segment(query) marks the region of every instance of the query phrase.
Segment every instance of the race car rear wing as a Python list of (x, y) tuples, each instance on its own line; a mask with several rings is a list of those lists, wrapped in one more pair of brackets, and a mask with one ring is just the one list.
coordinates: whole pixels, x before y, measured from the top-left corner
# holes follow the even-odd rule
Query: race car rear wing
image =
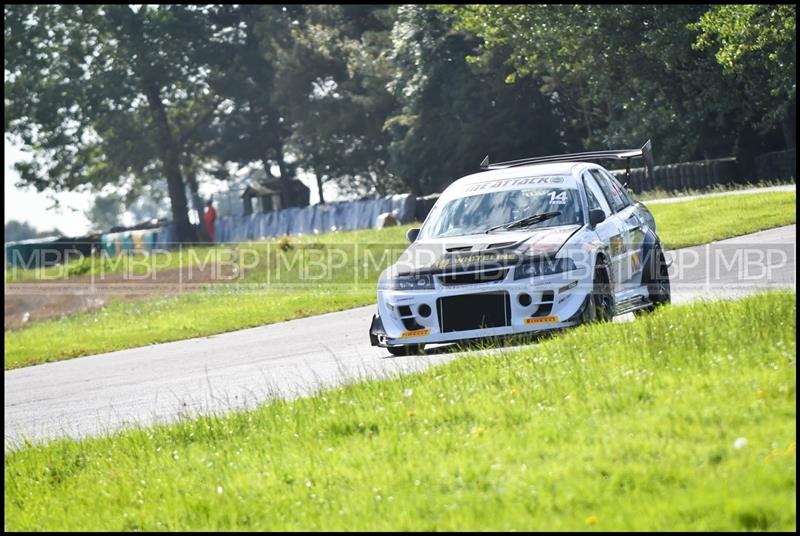
[(523, 159), (490, 164), (488, 154), (483, 160), (480, 165), (481, 170), (484, 171), (532, 164), (564, 162), (594, 161), (612, 159), (618, 160), (626, 159), (626, 178), (630, 180), (630, 160), (636, 158), (643, 158), (645, 166), (645, 176), (649, 179), (653, 177), (654, 162), (651, 143), (649, 139), (640, 149), (610, 150), (537, 157)]

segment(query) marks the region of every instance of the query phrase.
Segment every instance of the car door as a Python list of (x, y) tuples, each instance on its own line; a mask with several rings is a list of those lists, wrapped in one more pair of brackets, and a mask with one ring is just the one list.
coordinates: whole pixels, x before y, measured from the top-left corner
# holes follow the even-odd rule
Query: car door
[(626, 191), (612, 175), (602, 168), (591, 170), (602, 189), (608, 196), (611, 204), (621, 225), (623, 250), (620, 266), (620, 290), (626, 290), (639, 286), (642, 268), (642, 251), (644, 239), (644, 233), (641, 219), (635, 204)]
[(593, 203), (597, 202), (606, 215), (606, 219), (595, 227), (595, 231), (602, 242), (607, 245), (610, 257), (609, 267), (613, 293), (618, 293), (621, 289), (623, 265), (625, 252), (624, 247), (624, 228), (594, 175), (586, 170), (582, 175), (589, 203), (589, 208), (594, 208)]

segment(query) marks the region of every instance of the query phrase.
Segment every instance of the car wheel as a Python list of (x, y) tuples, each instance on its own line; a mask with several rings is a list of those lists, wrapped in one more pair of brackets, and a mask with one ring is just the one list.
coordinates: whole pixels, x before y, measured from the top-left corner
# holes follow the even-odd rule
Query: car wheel
[(613, 297), (611, 289), (608, 266), (604, 259), (599, 259), (596, 265), (593, 281), (593, 287), (591, 292), (587, 298), (587, 302), (584, 309), (583, 319), (583, 323), (600, 322), (605, 322), (610, 321), (613, 317)]
[(411, 345), (390, 346), (386, 348), (391, 354), (395, 356), (399, 356), (416, 355), (422, 353), (425, 345), (419, 344), (409, 344)]
[(635, 316), (639, 316), (647, 314), (651, 312), (660, 306), (670, 303), (671, 299), (671, 292), (668, 269), (662, 249), (660, 245), (656, 245), (651, 251), (643, 272), (642, 279), (642, 284), (646, 286), (648, 290), (648, 294), (651, 305), (634, 312)]

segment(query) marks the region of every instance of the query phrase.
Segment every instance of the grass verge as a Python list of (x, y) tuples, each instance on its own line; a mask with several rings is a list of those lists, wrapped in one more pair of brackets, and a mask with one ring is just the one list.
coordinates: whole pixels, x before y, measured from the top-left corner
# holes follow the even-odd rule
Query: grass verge
[(688, 201), (664, 204), (653, 204), (648, 207), (655, 219), (658, 234), (667, 249), (674, 249), (707, 243), (785, 225), (796, 223), (796, 192), (771, 192), (702, 198)]
[(669, 190), (658, 188), (635, 194), (636, 198), (646, 202), (650, 200), (674, 197), (693, 196), (712, 194), (720, 194), (758, 188), (764, 188), (780, 186), (796, 185), (796, 182), (790, 179), (775, 179), (773, 180), (764, 180), (748, 182), (741, 182), (711, 185), (703, 188), (680, 188)]
[(375, 289), (341, 291), (319, 288), (303, 292), (260, 292), (247, 288), (242, 289), (230, 285), (221, 288), (156, 299), (128, 301), (117, 300), (95, 313), (72, 314), (61, 319), (36, 323), (27, 328), (5, 333), (5, 368), (9, 369), (152, 344), (186, 339), (252, 327), (303, 317), (348, 309), (370, 303), (375, 300)]
[(5, 530), (664, 530), (681, 531), (795, 530), (796, 523), (796, 293), (769, 293), (743, 299), (669, 307), (631, 323), (583, 326), (519, 351), (467, 356), (423, 373), (326, 390), (306, 399), (271, 402), (254, 411), (206, 417), (79, 441), (63, 440), (5, 454)]
[[(7, 369), (156, 343), (202, 336), (374, 303), (376, 282), (381, 269), (391, 264), (405, 247), (405, 226), (380, 231), (368, 230), (293, 238), (289, 243), (304, 251), (316, 250), (324, 260), (326, 251), (345, 251), (346, 262), (333, 271), (323, 283), (318, 279), (309, 284), (305, 272), (291, 271), (282, 277), (287, 287), (267, 290), (259, 290), (279, 269), (277, 257), (260, 258), (257, 264), (239, 283), (171, 298), (147, 299), (113, 303), (97, 312), (73, 314), (61, 319), (41, 321), (24, 328), (5, 332), (4, 364)], [(792, 192), (777, 192), (707, 198), (650, 207), (657, 223), (658, 233), (667, 248), (673, 249), (741, 235), (777, 226), (796, 223), (796, 194)], [(255, 251), (264, 251), (275, 242), (250, 244)], [(352, 254), (353, 245), (358, 245), (358, 254)]]

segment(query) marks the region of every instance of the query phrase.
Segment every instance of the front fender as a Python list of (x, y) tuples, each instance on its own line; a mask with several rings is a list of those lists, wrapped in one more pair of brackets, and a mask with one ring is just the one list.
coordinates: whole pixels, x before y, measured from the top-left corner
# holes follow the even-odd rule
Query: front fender
[(641, 202), (637, 202), (636, 205), (638, 210), (641, 217), (644, 221), (649, 229), (655, 233), (656, 229), (656, 224), (654, 218), (648, 208)]
[(656, 234), (653, 228), (648, 228), (645, 233), (642, 244), (641, 249), (642, 266), (648, 266), (649, 258), (656, 245), (660, 244), (660, 240)]
[[(603, 256), (609, 263), (611, 259), (610, 243), (604, 241), (594, 233), (594, 237), (584, 244), (583, 248), (587, 255), (588, 260), (590, 260), (589, 270), (589, 274), (593, 274), (599, 257)], [(609, 275), (612, 279), (612, 284), (614, 276), (613, 270), (609, 270)]]

